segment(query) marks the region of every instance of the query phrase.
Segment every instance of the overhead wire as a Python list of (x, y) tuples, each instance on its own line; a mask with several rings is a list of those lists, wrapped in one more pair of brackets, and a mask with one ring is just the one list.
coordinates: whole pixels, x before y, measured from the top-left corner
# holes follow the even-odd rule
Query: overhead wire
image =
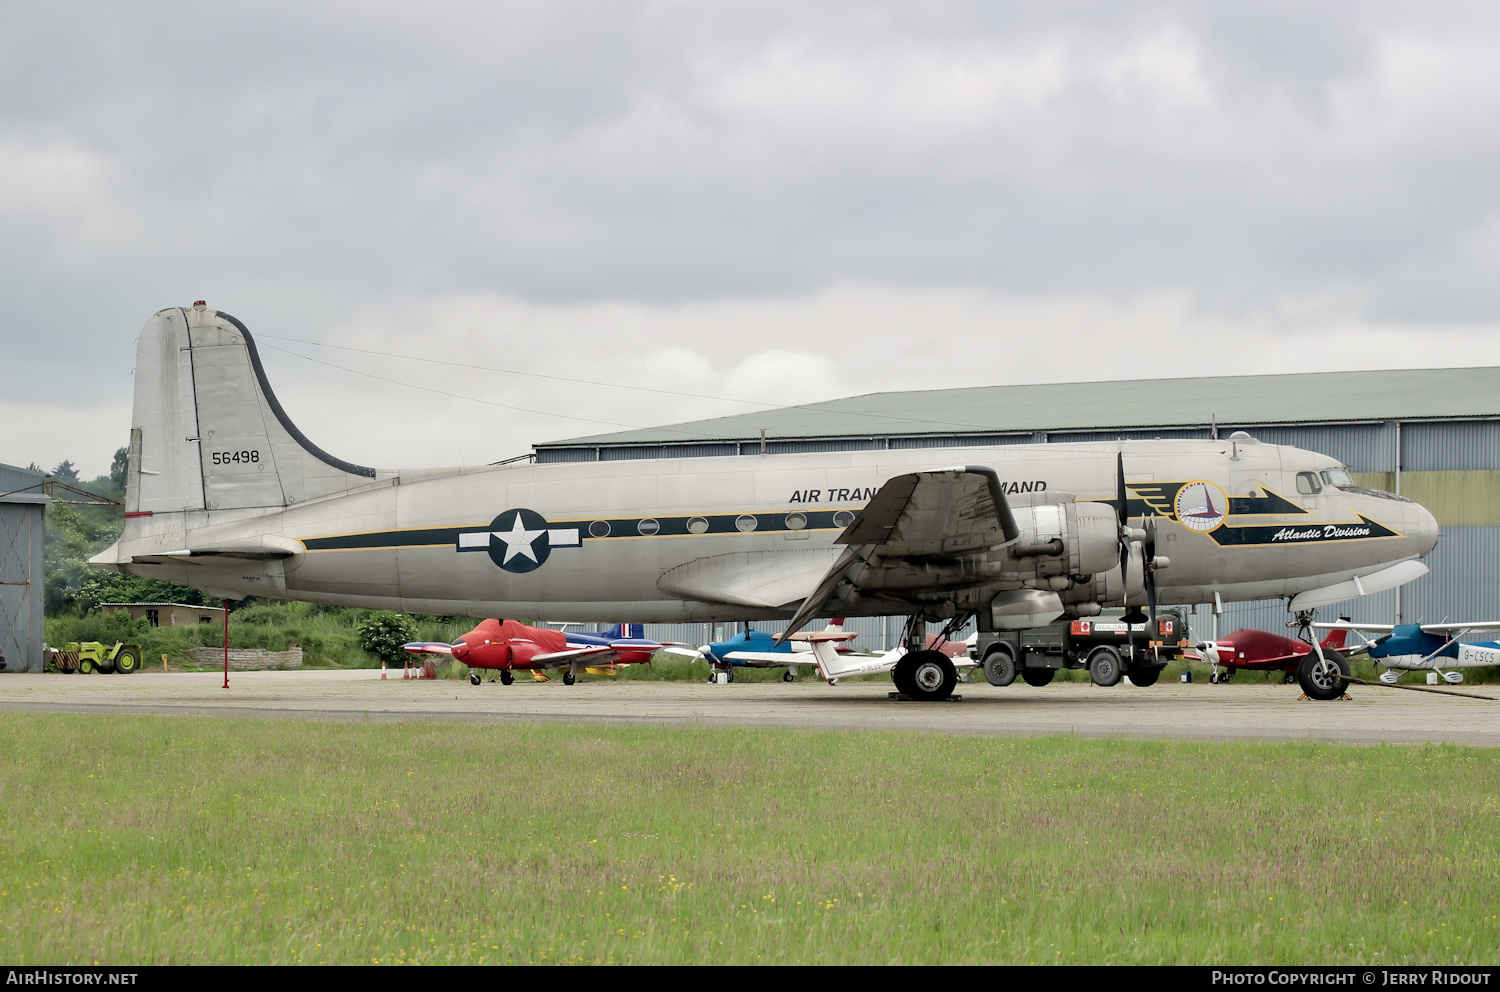
[[(312, 346), (342, 350), (382, 357), (424, 362), (459, 368), (538, 378), (561, 382), (633, 390), (675, 396), (752, 404), (771, 409), (785, 409), (787, 405), (723, 396), (714, 396), (650, 387), (476, 365), (469, 363), (387, 352), (276, 335), (262, 334), (257, 336), (260, 341), (268, 338)], [(276, 350), (324, 365), (398, 385), (403, 385), (508, 409), (540, 415), (635, 429), (655, 429), (641, 426), (530, 409), (436, 389), (378, 376), (314, 358), (281, 348)], [(905, 423), (916, 423), (951, 429), (984, 430), (986, 425), (933, 420), (860, 411), (824, 409), (819, 413)], [(738, 439), (738, 435), (710, 434), (672, 427), (678, 433), (713, 439)]]
[(728, 396), (716, 396), (622, 383), (617, 383), (494, 367), (485, 366), (426, 357), (400, 354), (274, 335), (260, 334), (257, 339), (271, 338), (306, 345), (354, 352), (376, 356), (431, 363), (475, 371), (482, 371), (544, 379), (572, 384), (581, 384), (656, 393), (666, 395), (750, 404), (771, 408), (779, 408), (785, 405)]

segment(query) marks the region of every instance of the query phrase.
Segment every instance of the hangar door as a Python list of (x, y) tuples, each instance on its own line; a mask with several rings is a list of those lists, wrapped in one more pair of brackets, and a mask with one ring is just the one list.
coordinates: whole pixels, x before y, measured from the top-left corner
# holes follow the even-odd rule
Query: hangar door
[(7, 660), (6, 671), (41, 671), (43, 626), (42, 579), (44, 552), (44, 508), (38, 502), (0, 502), (0, 646)]

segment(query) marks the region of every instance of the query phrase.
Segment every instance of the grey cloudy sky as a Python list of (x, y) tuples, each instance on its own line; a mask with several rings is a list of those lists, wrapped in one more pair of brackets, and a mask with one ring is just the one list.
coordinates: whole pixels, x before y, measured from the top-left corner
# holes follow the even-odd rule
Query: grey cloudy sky
[[(1484, 3), (742, 3), (610, 3), (4, 4), (0, 23), (0, 462), (75, 460), (94, 475), (127, 436), (135, 334), (154, 310), (203, 298), (256, 331), (282, 402), (319, 445), (354, 461), (391, 467), (497, 460), (542, 440), (754, 409), (882, 389), (1305, 369), (1500, 364), (1500, 8)], [(680, 396), (586, 386), (289, 343), (283, 338), (685, 392)]]

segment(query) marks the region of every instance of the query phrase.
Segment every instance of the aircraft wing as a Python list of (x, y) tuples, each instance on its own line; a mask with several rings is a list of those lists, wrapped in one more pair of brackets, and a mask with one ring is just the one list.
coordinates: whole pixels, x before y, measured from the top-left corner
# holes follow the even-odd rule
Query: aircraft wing
[(769, 652), (737, 651), (726, 654), (724, 660), (742, 662), (753, 667), (799, 665), (815, 665), (813, 654), (806, 652)]
[(453, 648), (451, 644), (440, 642), (411, 642), (403, 645), (403, 649), (409, 653), (418, 654), (442, 654), (451, 655)]
[[(1459, 631), (1490, 630), (1500, 630), (1500, 620), (1479, 622), (1424, 624), (1419, 628), (1425, 633), (1436, 634)], [(1361, 631), (1392, 632), (1396, 625), (1386, 624), (1373, 624), (1348, 621), (1315, 623), (1312, 627), (1320, 629)]]
[(1425, 624), (1420, 627), (1424, 633), (1439, 634), (1460, 631), (1489, 630), (1500, 630), (1500, 622), (1493, 621), (1485, 622)]
[[(916, 558), (930, 564), (1010, 543), (1019, 538), (1019, 531), (994, 470), (984, 466), (961, 466), (898, 476), (887, 481), (835, 542), (846, 548), (798, 610), (777, 643), (785, 640), (816, 616), (825, 615), (828, 601), (846, 581), (856, 595), (860, 590), (860, 575), (877, 560)], [(932, 589), (940, 588), (934, 578)]]
[(590, 665), (606, 665), (615, 663), (621, 654), (650, 650), (649, 646), (656, 642), (628, 641), (619, 641), (609, 645), (592, 645), (560, 651), (535, 655), (530, 660), (547, 668), (559, 668), (568, 666), (579, 661), (585, 661)]

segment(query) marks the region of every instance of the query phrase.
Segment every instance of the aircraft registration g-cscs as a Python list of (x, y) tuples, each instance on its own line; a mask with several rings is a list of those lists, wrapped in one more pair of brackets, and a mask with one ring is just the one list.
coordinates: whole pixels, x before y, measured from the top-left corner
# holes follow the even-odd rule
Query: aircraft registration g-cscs
[(671, 622), (792, 618), (794, 630), (815, 616), (976, 617), (983, 629), (1019, 629), (1098, 612), (1101, 606), (1291, 598), (1290, 608), (1303, 609), (1393, 587), (1421, 575), (1440, 534), (1432, 514), (1408, 499), (1355, 486), (1335, 458), (1248, 438), (1071, 443), (399, 470), (366, 468), (327, 454), (294, 426), (271, 390), (250, 332), (236, 318), (200, 305), (157, 312), (139, 336), (124, 532), (92, 565), (195, 586), (213, 598), (273, 597), (437, 614), (519, 618), (562, 615), (581, 620)]

